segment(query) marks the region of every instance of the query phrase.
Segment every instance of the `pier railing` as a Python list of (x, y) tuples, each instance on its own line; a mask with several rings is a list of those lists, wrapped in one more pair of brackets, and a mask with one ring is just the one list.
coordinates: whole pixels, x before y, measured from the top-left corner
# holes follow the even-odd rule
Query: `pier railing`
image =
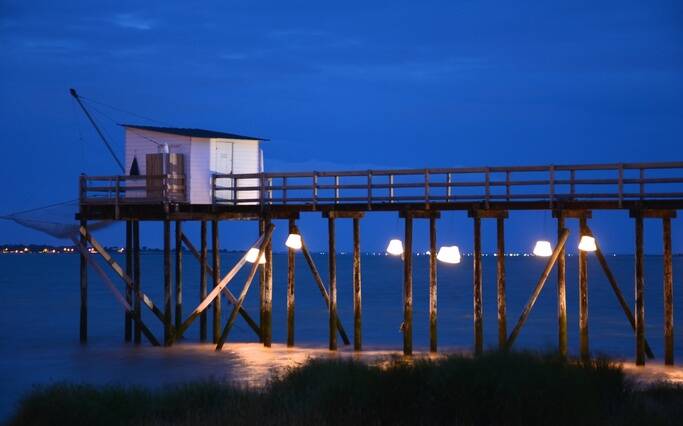
[(664, 162), (660, 163), (625, 163), (613, 164), (451, 168), (307, 172), (236, 174), (215, 174), (212, 179), (213, 204), (242, 205), (264, 204), (275, 205), (312, 205), (349, 204), (414, 203), (480, 202), (487, 204), (493, 202), (537, 201), (552, 203), (566, 201), (612, 201), (621, 206), (622, 201), (683, 199), (683, 162)]
[(162, 175), (114, 176), (80, 176), (79, 195), (81, 204), (112, 204), (116, 205), (127, 204), (134, 204), (178, 202), (186, 201), (185, 192), (185, 176), (177, 174)]

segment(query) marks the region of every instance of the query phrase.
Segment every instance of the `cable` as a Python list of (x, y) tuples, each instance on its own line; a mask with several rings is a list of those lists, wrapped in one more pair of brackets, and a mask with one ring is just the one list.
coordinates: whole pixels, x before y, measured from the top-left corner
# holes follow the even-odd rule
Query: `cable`
[(130, 115), (150, 121), (171, 126), (171, 124), (166, 122), (154, 119), (134, 113), (130, 111), (110, 105), (105, 103), (81, 96), (81, 98), (89, 101), (90, 102), (98, 104), (120, 112), (123, 112)]

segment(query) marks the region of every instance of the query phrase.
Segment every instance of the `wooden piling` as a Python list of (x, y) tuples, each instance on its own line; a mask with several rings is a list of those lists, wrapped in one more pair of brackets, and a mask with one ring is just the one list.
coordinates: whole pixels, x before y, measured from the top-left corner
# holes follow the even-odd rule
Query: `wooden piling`
[(503, 350), (506, 346), (507, 333), (506, 320), (506, 291), (505, 287), (506, 283), (505, 266), (505, 248), (504, 225), (504, 217), (498, 217), (497, 219), (497, 297), (498, 319), (498, 334), (499, 348)]
[[(259, 340), (263, 343), (264, 330), (265, 318), (264, 319), (265, 311), (265, 276), (265, 265), (259, 264), (258, 268), (259, 286), (259, 320), (260, 334), (261, 336)], [(261, 217), (258, 222), (259, 230), (259, 236), (264, 236), (266, 229), (266, 223), (265, 218)]]
[(483, 352), (483, 323), (482, 300), (482, 268), (481, 235), (481, 218), (476, 214), (473, 219), (474, 221), (474, 243), (473, 266), (473, 307), (474, 329), (474, 352), (476, 356)]
[(674, 365), (674, 332), (673, 309), (673, 288), (672, 255), (671, 226), (671, 217), (666, 216), (662, 218), (663, 226), (663, 264), (664, 270), (663, 279), (664, 309), (664, 342), (665, 346), (664, 355), (664, 359), (665, 365)]
[(642, 214), (635, 214), (635, 243), (636, 247), (635, 264), (635, 312), (636, 334), (636, 365), (641, 366), (645, 366), (644, 334), (645, 336), (644, 307), (644, 281), (643, 236), (643, 218)]
[[(287, 290), (287, 346), (290, 347), (294, 346), (294, 335), (295, 313), (295, 257), (296, 251), (292, 248), (288, 248), (288, 276), (287, 283), (288, 281)], [(295, 219), (291, 218), (289, 220), (289, 234), (295, 234), (296, 230)]]
[(562, 250), (565, 246), (569, 235), (569, 230), (564, 229), (559, 237), (557, 245), (548, 261), (544, 270), (535, 287), (529, 300), (525, 306), (519, 319), (506, 342), (506, 348), (509, 349), (515, 341), (527, 319), (539, 295), (542, 290), (553, 267), (557, 261)]
[(182, 314), (183, 294), (183, 283), (182, 279), (183, 263), (183, 253), (182, 240), (183, 232), (182, 221), (178, 220), (175, 223), (175, 303), (175, 328), (179, 329), (183, 320)]
[(170, 221), (167, 219), (163, 221), (163, 257), (164, 297), (164, 345), (169, 345), (171, 340), (171, 332), (169, 326), (172, 320), (171, 295), (172, 291), (171, 286), (171, 254), (170, 231)]
[[(212, 220), (212, 247), (213, 269), (213, 287), (215, 288), (219, 284), (221, 277), (219, 238), (219, 222), (216, 220)], [(221, 297), (220, 294), (212, 301), (213, 306), (213, 328), (212, 339), (213, 343), (216, 343), (220, 337), (221, 329), (221, 312), (222, 308), (221, 303)]]
[[(313, 276), (315, 282), (329, 311), (330, 298), (321, 276), (308, 249), (304, 238), (300, 231), (297, 228), (297, 232), (302, 236), (302, 253), (306, 261)], [(349, 339), (337, 314), (336, 325), (337, 323), (337, 329), (345, 345), (350, 343)]]
[(412, 292), (413, 288), (412, 265), (412, 242), (413, 220), (411, 214), (406, 214), (404, 219), (405, 223), (404, 259), (404, 311), (403, 334), (403, 349), (404, 355), (412, 355), (412, 328), (413, 306), (413, 301)]
[[(133, 276), (133, 261), (132, 238), (132, 223), (129, 219), (126, 223), (125, 260), (126, 274), (129, 276)], [(132, 321), (132, 311), (127, 310), (125, 311), (124, 326), (124, 342), (131, 342), (132, 338), (132, 330), (133, 326)], [(132, 299), (133, 289), (129, 286), (125, 286), (125, 299), (130, 307), (132, 304)]]
[[(199, 300), (204, 300), (208, 294), (207, 281), (207, 258), (208, 254), (207, 233), (207, 222), (203, 219), (200, 224), (200, 254), (199, 261), (200, 265)], [(200, 341), (204, 343), (207, 339), (207, 318), (206, 311), (203, 311), (200, 316)]]
[(329, 272), (329, 294), (330, 298), (329, 309), (329, 350), (337, 350), (337, 345), (336, 333), (337, 327), (336, 323), (337, 317), (337, 297), (336, 274), (336, 254), (335, 231), (335, 218), (329, 216), (328, 221), (328, 238), (329, 246), (328, 250)]
[[(81, 343), (87, 343), (88, 327), (88, 308), (87, 304), (88, 282), (87, 259), (85, 253), (81, 253), (80, 258), (80, 326), (79, 335)], [(87, 247), (87, 240), (85, 236), (81, 234), (80, 239), (80, 243), (83, 247)], [(87, 222), (83, 217), (80, 221), (80, 226), (87, 230)]]
[[(568, 353), (567, 311), (566, 298), (566, 248), (563, 246), (559, 254), (557, 261), (557, 306), (558, 328), (558, 349), (561, 357), (566, 358)], [(558, 242), (565, 228), (565, 219), (561, 211), (557, 214), (558, 236)]]
[(362, 311), (361, 282), (361, 264), (360, 241), (360, 219), (354, 216), (353, 221), (353, 281), (354, 303), (354, 350), (358, 351), (362, 350), (362, 319), (361, 321)]
[(134, 257), (133, 262), (133, 294), (135, 295), (133, 303), (134, 327), (134, 333), (133, 340), (136, 345), (141, 343), (142, 326), (141, 315), (141, 307), (140, 298), (136, 295), (140, 294), (141, 276), (140, 235), (140, 224), (138, 220), (134, 220), (132, 232)]
[[(588, 294), (587, 271), (587, 252), (583, 251), (579, 251), (579, 267), (578, 271), (579, 279), (579, 323), (580, 345), (580, 357), (582, 361), (588, 361), (590, 357), (588, 333)], [(580, 235), (586, 235), (586, 216), (579, 217), (580, 225)]]
[[(273, 292), (272, 287), (272, 275), (273, 271), (272, 254), (272, 241), (269, 239), (265, 247), (265, 257), (266, 262), (264, 266), (265, 271), (264, 292), (264, 311), (262, 327), (262, 333), (263, 343), (265, 347), (271, 347), (272, 341), (272, 296)], [(268, 228), (272, 225), (269, 218), (265, 227)]]
[[(595, 255), (604, 272), (607, 279), (624, 313), (635, 333), (635, 319), (627, 302), (614, 276), (600, 247), (600, 243), (596, 239), (596, 248)], [(646, 339), (644, 340), (646, 356), (650, 359), (654, 359), (654, 355)], [(588, 235), (594, 236), (589, 227), (587, 227)]]
[(436, 217), (429, 217), (430, 243), (429, 274), (429, 322), (430, 344), (430, 352), (437, 352), (437, 258), (436, 260), (437, 250), (436, 221)]

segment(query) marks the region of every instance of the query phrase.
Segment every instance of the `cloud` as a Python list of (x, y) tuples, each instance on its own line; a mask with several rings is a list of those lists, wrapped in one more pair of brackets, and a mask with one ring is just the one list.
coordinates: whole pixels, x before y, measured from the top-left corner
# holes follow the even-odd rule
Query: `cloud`
[(141, 17), (136, 14), (132, 13), (124, 13), (120, 14), (116, 14), (113, 18), (112, 21), (114, 24), (123, 28), (132, 29), (143, 31), (151, 30), (155, 25), (155, 21)]

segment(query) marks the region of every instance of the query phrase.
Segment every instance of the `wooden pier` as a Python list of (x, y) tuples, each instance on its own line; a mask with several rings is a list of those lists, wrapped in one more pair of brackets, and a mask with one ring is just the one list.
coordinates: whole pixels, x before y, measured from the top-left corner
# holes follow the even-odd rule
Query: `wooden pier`
[[(645, 334), (643, 223), (645, 219), (661, 219), (663, 240), (664, 362), (673, 366), (673, 283), (670, 221), (683, 206), (683, 162), (569, 165), (283, 173), (214, 174), (211, 178), (211, 203), (191, 204), (183, 201), (185, 178), (181, 175), (127, 176), (80, 176), (80, 199), (81, 247), (91, 246), (123, 280), (125, 290), (124, 338), (139, 343), (143, 333), (152, 344), (170, 345), (179, 340), (193, 321), (199, 317), (199, 341), (207, 341), (207, 311), (212, 308), (212, 340), (218, 349), (222, 348), (237, 317), (241, 315), (265, 347), (272, 344), (273, 267), (271, 238), (274, 226), (284, 220), (290, 234), (301, 235), (301, 250), (329, 312), (329, 350), (337, 350), (339, 335), (344, 345), (351, 343), (337, 314), (336, 220), (353, 220), (353, 348), (362, 351), (361, 224), (363, 217), (374, 212), (395, 212), (404, 220), (403, 353), (409, 356), (413, 350), (413, 283), (412, 250), (414, 220), (429, 220), (430, 249), (429, 278), (429, 351), (437, 352), (437, 222), (443, 211), (464, 211), (472, 218), (474, 247), (473, 302), (474, 354), (484, 351), (482, 291), (484, 280), (482, 269), (481, 220), (495, 219), (497, 232), (497, 294), (498, 346), (502, 349), (511, 348), (556, 264), (557, 277), (558, 352), (567, 357), (566, 253), (567, 221), (578, 220), (580, 236), (595, 236), (588, 224), (594, 210), (628, 211), (635, 227), (634, 306), (629, 306), (598, 244), (593, 252), (579, 251), (579, 314), (580, 358), (590, 357), (588, 297), (590, 292), (587, 261), (595, 255), (634, 333), (635, 362), (640, 365), (653, 356)], [(520, 318), (508, 336), (505, 288), (505, 221), (513, 211), (549, 211), (557, 220), (558, 240)], [(158, 306), (144, 293), (140, 273), (139, 221), (163, 222), (164, 260), (164, 300)], [(220, 265), (219, 222), (227, 220), (258, 220), (260, 234), (248, 253), (235, 265)], [(328, 274), (325, 282), (296, 224), (302, 214), (317, 214), (328, 221)], [(126, 267), (119, 266), (87, 229), (89, 221), (117, 220), (126, 222)], [(200, 264), (199, 293), (202, 302), (190, 312), (183, 305), (182, 292), (189, 290), (182, 283), (183, 247), (187, 248)], [(287, 285), (287, 346), (295, 345), (295, 249), (289, 247)], [(81, 342), (87, 341), (88, 259), (81, 255)], [(164, 339), (157, 339), (142, 322), (140, 312), (144, 304), (164, 326)], [(258, 274), (260, 313), (253, 317), (241, 304)], [(239, 270), (251, 264), (249, 276), (239, 293), (233, 294), (227, 287)], [(183, 232), (183, 221), (201, 222), (199, 250)], [(211, 222), (211, 255), (209, 259), (208, 226)], [(171, 223), (175, 225), (175, 240), (171, 241)], [(225, 323), (223, 305), (230, 311)], [(154, 181), (154, 191), (147, 186)]]

